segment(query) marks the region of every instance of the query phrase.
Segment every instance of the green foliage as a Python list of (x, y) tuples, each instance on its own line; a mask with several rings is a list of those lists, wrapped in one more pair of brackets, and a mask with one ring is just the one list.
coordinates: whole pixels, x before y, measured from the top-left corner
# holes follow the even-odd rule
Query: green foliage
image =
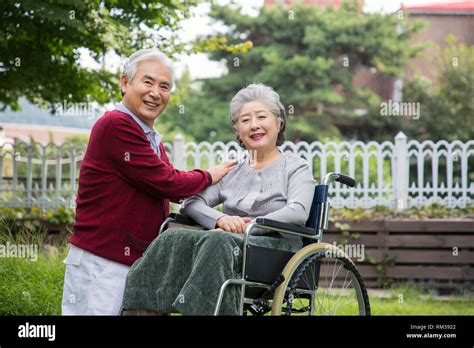
[(9, 241), (21, 244), (43, 244), (43, 242), (46, 232), (41, 223), (38, 219), (29, 219), (24, 213), (24, 209), (16, 208), (12, 209), (2, 208), (0, 211), (0, 244), (4, 244)]
[(66, 137), (63, 147), (64, 145), (68, 150), (73, 149), (77, 151), (84, 151), (86, 147), (89, 140), (89, 136), (87, 135), (73, 135)]
[(409, 134), (418, 138), (436, 141), (444, 139), (450, 141), (458, 140), (465, 141), (474, 139), (474, 123), (472, 119), (474, 112), (474, 47), (457, 43), (457, 38), (451, 35), (447, 38), (447, 46), (435, 55), (438, 68), (435, 75), (435, 79), (431, 82), (418, 76), (414, 78), (405, 85), (403, 93), (406, 100), (421, 103), (421, 118), (416, 122), (412, 122), (412, 127), (408, 129)]
[(401, 219), (418, 219), (441, 218), (459, 218), (463, 217), (468, 218), (474, 218), (474, 205), (467, 206), (466, 208), (459, 208), (453, 209), (447, 208), (439, 204), (434, 203), (434, 204), (417, 208), (412, 208), (401, 211), (398, 211), (385, 206), (376, 206), (372, 208), (364, 208), (359, 206), (354, 209), (342, 208), (332, 208), (330, 213), (332, 221), (341, 220), (355, 220), (353, 221), (370, 220)]
[(81, 1), (68, 0), (57, 3), (48, 3), (29, 0), (20, 2), (12, 1), (2, 1), (0, 7), (1, 25), (0, 58), (3, 70), (0, 88), (0, 100), (4, 109), (8, 106), (15, 110), (18, 108), (18, 98), (23, 95), (31, 102), (46, 105), (64, 100), (87, 101), (89, 96), (102, 103), (118, 98), (118, 76), (102, 67), (99, 71), (94, 71), (78, 66), (78, 60), (80, 55), (79, 48), (84, 47), (99, 64), (107, 50), (112, 50), (122, 55), (131, 53), (133, 49), (144, 46), (162, 46), (157, 37), (151, 37), (137, 28), (140, 23), (149, 27), (173, 27), (178, 15), (178, 9), (169, 1), (154, 1), (147, 3), (140, 2), (112, 1), (99, 2), (91, 0)]
[(186, 69), (181, 77), (176, 83), (178, 87), (165, 111), (158, 120), (156, 127), (163, 135), (165, 141), (172, 141), (174, 134), (179, 133), (185, 135), (185, 141), (207, 141), (211, 142), (222, 141), (226, 142), (235, 140), (228, 109), (228, 105), (229, 101), (222, 100), (210, 99), (196, 85), (197, 83), (193, 83), (188, 69)]
[[(395, 15), (361, 14), (349, 6), (339, 10), (322, 10), (312, 6), (297, 5), (291, 8), (292, 14), (285, 8), (279, 6), (263, 7), (259, 15), (254, 17), (240, 15), (240, 9), (214, 6), (210, 15), (217, 21), (221, 21), (230, 28), (226, 36), (230, 44), (239, 43), (243, 40), (252, 42), (253, 47), (245, 53), (234, 53), (220, 50), (211, 54), (212, 60), (225, 60), (228, 74), (223, 77), (203, 80), (201, 87), (196, 96), (202, 102), (194, 101), (192, 97), (183, 101), (185, 106), (192, 106), (193, 115), (185, 119), (191, 129), (203, 121), (209, 126), (194, 138), (210, 140), (207, 133), (212, 125), (229, 128), (223, 101), (227, 103), (239, 89), (252, 82), (263, 82), (273, 87), (280, 95), (289, 112), (288, 139), (312, 141), (328, 136), (334, 137), (347, 136), (366, 138), (371, 134), (373, 125), (396, 130), (397, 118), (361, 117), (354, 113), (355, 108), (374, 110), (379, 107), (379, 98), (368, 89), (356, 88), (352, 83), (355, 72), (362, 67), (375, 67), (379, 72), (390, 75), (400, 74), (407, 63), (420, 49), (409, 43), (410, 37), (421, 28), (418, 22), (400, 22)], [(399, 25), (403, 26), (403, 32), (397, 31)], [(205, 112), (202, 118), (196, 115)]]
[(47, 220), (48, 221), (53, 224), (60, 225), (70, 225), (74, 223), (75, 219), (75, 211), (70, 208), (60, 207), (50, 211), (45, 211), (41, 214), (42, 218)]
[(194, 49), (199, 52), (206, 52), (221, 51), (228, 52), (236, 54), (237, 53), (244, 53), (248, 51), (252, 46), (252, 42), (248, 41), (241, 43), (237, 43), (233, 45), (229, 46), (228, 42), (226, 37), (214, 36), (205, 40), (201, 38), (197, 40), (194, 44)]
[(0, 243), (2, 237), (9, 236), (23, 236), (26, 238), (29, 236), (43, 236), (46, 232), (44, 226), (45, 221), (58, 226), (64, 225), (70, 226), (74, 223), (75, 217), (75, 212), (72, 208), (60, 207), (49, 210), (42, 210), (36, 206), (30, 209), (22, 208), (0, 208)]
[[(225, 38), (214, 37), (200, 41), (194, 45), (182, 43), (175, 33), (179, 27), (180, 21), (188, 16), (197, 1), (158, 0), (146, 1), (124, 1), (66, 0), (58, 2), (44, 2), (33, 0), (20, 1), (7, 0), (0, 2), (0, 37), (0, 111), (9, 107), (17, 111), (19, 107), (18, 99), (23, 96), (31, 102), (54, 110), (54, 103), (96, 101), (102, 104), (120, 100), (118, 72), (108, 70), (104, 57), (106, 53), (113, 52), (122, 57), (130, 55), (137, 49), (155, 47), (172, 56), (178, 53), (204, 52), (221, 49), (231, 52), (244, 52), (250, 47), (250, 43), (239, 43), (235, 45), (227, 45)], [(80, 48), (85, 50), (100, 67), (97, 71), (79, 65)]]
[(369, 262), (375, 265), (377, 276), (377, 282), (379, 287), (383, 288), (387, 288), (393, 286), (394, 282), (392, 278), (387, 277), (386, 272), (387, 268), (395, 265), (396, 258), (393, 253), (387, 252), (382, 260), (378, 261), (373, 258), (369, 258)]
[[(339, 239), (338, 242), (343, 245), (348, 244), (350, 239), (356, 240), (360, 238), (360, 234), (358, 233), (352, 233), (350, 229), (351, 229), (351, 227), (348, 223), (340, 222), (335, 222), (335, 227), (341, 231), (341, 236), (343, 237)], [(332, 217), (330, 221), (333, 221)]]

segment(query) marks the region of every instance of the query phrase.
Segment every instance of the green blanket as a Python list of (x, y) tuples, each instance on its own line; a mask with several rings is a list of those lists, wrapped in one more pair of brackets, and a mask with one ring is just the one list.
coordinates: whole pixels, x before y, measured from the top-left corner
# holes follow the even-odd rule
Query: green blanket
[[(142, 309), (152, 310), (161, 313), (174, 313), (178, 312), (184, 315), (212, 315), (217, 301), (219, 291), (223, 282), (230, 278), (241, 278), (243, 235), (214, 230), (209, 231), (178, 228), (173, 228), (165, 232), (156, 238), (148, 248), (142, 257), (134, 263), (129, 272), (126, 283), (122, 307), (127, 310)], [(232, 285), (227, 287), (219, 315), (238, 315), (239, 311), (240, 291), (240, 286)], [(249, 244), (289, 251), (292, 249), (287, 241), (278, 234), (271, 236), (250, 236)]]

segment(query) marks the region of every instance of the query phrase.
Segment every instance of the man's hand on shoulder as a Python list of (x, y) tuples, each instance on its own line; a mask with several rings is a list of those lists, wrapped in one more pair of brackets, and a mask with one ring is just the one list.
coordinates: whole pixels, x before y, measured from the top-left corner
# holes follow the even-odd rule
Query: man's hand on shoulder
[(210, 174), (212, 178), (212, 184), (214, 184), (218, 182), (226, 175), (232, 170), (235, 168), (238, 162), (237, 160), (232, 160), (227, 162), (226, 162), (214, 167), (207, 169), (207, 170)]

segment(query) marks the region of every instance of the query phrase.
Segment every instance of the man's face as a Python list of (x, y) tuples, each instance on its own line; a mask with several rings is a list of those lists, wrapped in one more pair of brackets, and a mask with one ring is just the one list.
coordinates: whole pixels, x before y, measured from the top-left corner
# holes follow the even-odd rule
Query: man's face
[(156, 60), (144, 60), (139, 62), (138, 61), (136, 75), (130, 80), (123, 74), (121, 78), (121, 88), (124, 93), (123, 99), (125, 106), (146, 123), (152, 129), (154, 121), (165, 109), (170, 97), (171, 83), (171, 77), (170, 73), (164, 64)]

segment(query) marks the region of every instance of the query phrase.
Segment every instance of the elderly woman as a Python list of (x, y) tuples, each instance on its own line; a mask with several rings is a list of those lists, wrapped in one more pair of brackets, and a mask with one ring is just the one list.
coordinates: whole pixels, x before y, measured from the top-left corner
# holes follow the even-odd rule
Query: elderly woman
[[(142, 257), (132, 267), (128, 276), (123, 305), (124, 309), (147, 309), (163, 313), (172, 312), (194, 315), (212, 314), (221, 284), (227, 279), (237, 277), (241, 270), (243, 234), (248, 223), (257, 216), (289, 223), (304, 224), (309, 216), (315, 184), (309, 165), (300, 157), (281, 153), (278, 148), (284, 141), (286, 115), (278, 94), (271, 88), (262, 84), (252, 84), (236, 93), (230, 104), (230, 112), (235, 133), (240, 143), (249, 153), (249, 158), (242, 161), (224, 179), (185, 201), (181, 211), (210, 231), (173, 228), (158, 236)], [(267, 232), (263, 230), (256, 230), (250, 238), (251, 244), (296, 252), (303, 245), (299, 237)], [(239, 288), (234, 286), (227, 289), (221, 308), (221, 314), (238, 314)], [(222, 212), (213, 208), (222, 203)]]

